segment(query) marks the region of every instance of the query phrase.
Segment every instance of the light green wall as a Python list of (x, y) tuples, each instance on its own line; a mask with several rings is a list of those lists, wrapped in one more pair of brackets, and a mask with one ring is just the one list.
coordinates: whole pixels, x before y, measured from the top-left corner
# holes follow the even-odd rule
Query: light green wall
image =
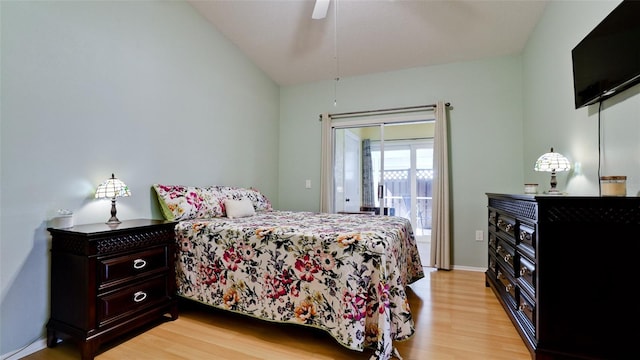
[(187, 3), (175, 1), (0, 1), (1, 21), (1, 107), (0, 307), (0, 354), (6, 354), (41, 338), (49, 313), (49, 237), (46, 229), (48, 220), (60, 207), (75, 210), (75, 223), (103, 222), (109, 218), (110, 202), (92, 200), (94, 188), (113, 172), (130, 186), (133, 196), (118, 201), (118, 216), (121, 220), (161, 216), (151, 195), (151, 184), (156, 183), (205, 185), (216, 184), (258, 187), (277, 204), (279, 88), (219, 33)]
[[(523, 56), (524, 82), (524, 172), (526, 181), (539, 183), (541, 189), (549, 189), (549, 173), (537, 173), (532, 170), (536, 158), (553, 146), (555, 151), (562, 153), (574, 163), (579, 163), (580, 167), (567, 173), (558, 173), (559, 188), (573, 195), (598, 195), (598, 104), (575, 110), (574, 104), (571, 50), (601, 21), (618, 5), (620, 1), (551, 1), (547, 6), (543, 18), (530, 38)], [(601, 115), (602, 125), (602, 152), (601, 175), (627, 175), (627, 194), (637, 196), (640, 191), (640, 84), (603, 102)]]
[[(522, 158), (522, 100), (521, 59), (517, 55), (478, 61), (420, 68), (342, 79), (338, 85), (338, 107), (333, 106), (333, 82), (322, 82), (281, 88), (281, 111), (280, 138), (287, 140), (280, 143), (279, 206), (284, 209), (319, 211), (321, 127), (318, 114), (430, 104), (440, 100), (451, 102), (450, 123), (453, 211), (453, 262), (457, 267), (486, 267), (486, 242), (475, 241), (475, 231), (486, 229), (486, 192), (517, 192), (523, 189)], [(312, 179), (312, 189), (305, 189), (305, 179)]]

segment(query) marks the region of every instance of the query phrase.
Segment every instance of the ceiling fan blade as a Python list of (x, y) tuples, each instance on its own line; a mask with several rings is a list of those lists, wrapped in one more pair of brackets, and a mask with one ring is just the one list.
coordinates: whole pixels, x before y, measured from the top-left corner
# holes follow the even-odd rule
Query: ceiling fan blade
[(314, 8), (312, 15), (312, 19), (322, 19), (326, 17), (330, 0), (316, 0)]

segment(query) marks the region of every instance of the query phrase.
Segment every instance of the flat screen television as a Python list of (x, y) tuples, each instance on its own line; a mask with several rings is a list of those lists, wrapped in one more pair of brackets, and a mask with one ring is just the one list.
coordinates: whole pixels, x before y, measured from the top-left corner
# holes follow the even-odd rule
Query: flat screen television
[(576, 109), (604, 100), (640, 82), (640, 1), (624, 0), (580, 42), (572, 51), (575, 105)]

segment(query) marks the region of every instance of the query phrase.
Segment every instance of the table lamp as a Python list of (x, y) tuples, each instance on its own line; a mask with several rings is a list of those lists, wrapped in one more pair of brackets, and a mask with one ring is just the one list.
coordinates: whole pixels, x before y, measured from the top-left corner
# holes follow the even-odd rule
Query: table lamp
[(96, 188), (95, 198), (110, 198), (112, 206), (111, 207), (111, 217), (106, 223), (110, 225), (113, 224), (118, 224), (122, 222), (116, 217), (116, 197), (127, 197), (131, 195), (127, 185), (113, 175), (109, 178), (99, 185), (97, 189)]
[(556, 152), (551, 148), (550, 152), (544, 154), (538, 158), (535, 164), (534, 169), (536, 171), (540, 171), (551, 172), (551, 179), (550, 183), (551, 187), (547, 192), (549, 194), (561, 194), (556, 187), (557, 185), (556, 172), (561, 171), (568, 171), (571, 167), (568, 159), (561, 154)]

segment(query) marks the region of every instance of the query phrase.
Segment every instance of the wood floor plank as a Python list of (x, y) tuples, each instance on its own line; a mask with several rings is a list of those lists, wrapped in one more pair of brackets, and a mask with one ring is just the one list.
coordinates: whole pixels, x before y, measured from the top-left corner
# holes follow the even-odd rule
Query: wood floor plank
[[(298, 360), (303, 359), (326, 360), (366, 360), (372, 355), (372, 351), (359, 352), (346, 349), (323, 331), (292, 324), (281, 324), (268, 322), (242, 315), (192, 304), (180, 307), (180, 317), (175, 321), (164, 322), (138, 335), (127, 338), (115, 344), (102, 348), (95, 360), (175, 359), (266, 360)], [(483, 273), (463, 270), (439, 271), (427, 268), (426, 277), (411, 285), (408, 290), (409, 302), (416, 326), (416, 332), (410, 339), (394, 344), (405, 360), (432, 359), (439, 360), (458, 359), (491, 360), (527, 360), (532, 359), (522, 340), (491, 290), (485, 286)], [(70, 360), (79, 358), (79, 352), (74, 343), (65, 341), (54, 348), (48, 348), (27, 356), (25, 360)]]

